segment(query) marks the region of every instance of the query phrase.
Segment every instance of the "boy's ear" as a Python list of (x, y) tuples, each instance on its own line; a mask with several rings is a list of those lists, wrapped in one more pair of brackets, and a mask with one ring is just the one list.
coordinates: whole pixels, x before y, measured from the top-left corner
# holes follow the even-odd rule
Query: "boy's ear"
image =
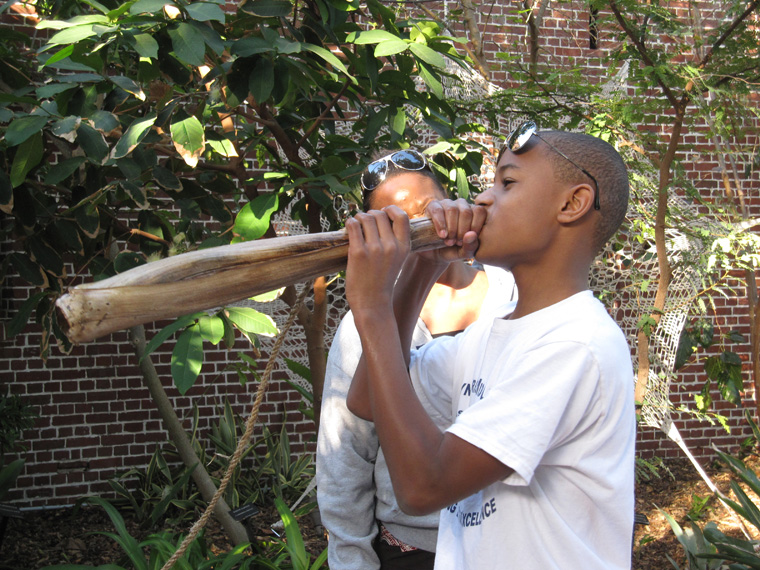
[(591, 209), (593, 209), (594, 195), (594, 187), (586, 183), (582, 183), (568, 188), (565, 193), (565, 200), (559, 213), (558, 217), (558, 221), (564, 224), (568, 224), (576, 221), (583, 217)]

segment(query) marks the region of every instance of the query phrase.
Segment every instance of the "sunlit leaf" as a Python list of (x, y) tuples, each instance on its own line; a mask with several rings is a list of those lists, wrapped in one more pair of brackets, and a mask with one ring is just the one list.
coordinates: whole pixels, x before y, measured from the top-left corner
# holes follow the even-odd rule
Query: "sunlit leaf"
[(359, 45), (393, 41), (399, 41), (399, 38), (387, 31), (377, 29), (379, 30), (371, 30), (352, 33), (348, 37), (348, 41)]
[(224, 321), (218, 316), (214, 315), (212, 316), (204, 315), (198, 319), (198, 324), (201, 336), (206, 340), (216, 345), (221, 341), (224, 335)]
[(93, 24), (86, 24), (72, 27), (62, 30), (53, 35), (48, 41), (48, 44), (56, 45), (77, 43), (82, 40), (96, 35)]
[(277, 210), (278, 202), (278, 195), (270, 192), (259, 196), (244, 206), (236, 217), (233, 232), (246, 240), (256, 240), (263, 236), (269, 226), (271, 215)]
[(178, 115), (179, 119), (172, 122), (170, 129), (174, 146), (186, 163), (192, 168), (196, 166), (203, 150), (205, 146), (205, 137), (203, 127), (199, 120), (195, 117), (183, 114)]
[(124, 76), (112, 76), (108, 78), (116, 85), (125, 91), (135, 96), (138, 100), (145, 101), (146, 96), (141, 87), (133, 80)]
[(145, 137), (156, 120), (156, 115), (152, 113), (144, 117), (135, 119), (117, 143), (111, 153), (111, 158), (116, 159), (124, 157), (132, 151), (141, 141)]
[(437, 68), (441, 68), (445, 67), (445, 59), (440, 53), (421, 43), (411, 43), (409, 47), (411, 51), (416, 57)]
[(132, 4), (128, 11), (132, 14), (153, 13), (163, 10), (165, 5), (170, 5), (174, 6), (174, 3), (169, 0), (138, 0)]
[(243, 331), (250, 333), (268, 336), (276, 335), (278, 331), (276, 325), (271, 317), (252, 308), (248, 307), (228, 307), (225, 311), (228, 318), (239, 328)]
[(392, 41), (385, 41), (378, 44), (374, 52), (375, 57), (383, 57), (397, 54), (405, 51), (409, 48), (410, 44), (404, 40), (396, 39)]

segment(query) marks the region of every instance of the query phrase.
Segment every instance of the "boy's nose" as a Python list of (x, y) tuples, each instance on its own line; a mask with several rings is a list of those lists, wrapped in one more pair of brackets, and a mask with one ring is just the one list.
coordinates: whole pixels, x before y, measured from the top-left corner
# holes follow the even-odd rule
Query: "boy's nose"
[(493, 187), (489, 187), (489, 188), (476, 196), (474, 202), (477, 206), (478, 205), (484, 206), (490, 204), (491, 200), (491, 194)]

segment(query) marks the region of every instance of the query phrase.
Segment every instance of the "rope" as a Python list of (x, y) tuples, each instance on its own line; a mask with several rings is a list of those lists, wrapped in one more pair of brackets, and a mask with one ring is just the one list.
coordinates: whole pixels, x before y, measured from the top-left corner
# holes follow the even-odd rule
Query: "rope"
[(274, 345), (261, 380), (251, 412), (246, 424), (246, 430), (239, 440), (237, 446), (218, 489), (202, 515), (193, 526), (187, 536), (172, 556), (160, 570), (170, 570), (205, 526), (219, 499), (224, 492), (250, 440), (271, 375), (276, 360), (283, 342), (296, 317), (297, 312), (303, 304), (309, 289), (305, 286), (291, 310), (288, 319)]

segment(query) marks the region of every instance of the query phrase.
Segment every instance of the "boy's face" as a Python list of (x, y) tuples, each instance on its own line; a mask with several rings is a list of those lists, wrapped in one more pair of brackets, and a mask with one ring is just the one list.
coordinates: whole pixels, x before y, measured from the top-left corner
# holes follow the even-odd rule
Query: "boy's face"
[(496, 168), (493, 186), (476, 197), (475, 203), (484, 206), (487, 211), (486, 222), (479, 236), (480, 244), (475, 258), (482, 262), (510, 268), (522, 262), (530, 262), (539, 259), (557, 228), (557, 207), (561, 208), (562, 195), (551, 164), (539, 139), (534, 137), (516, 154), (506, 150), (502, 153)]

